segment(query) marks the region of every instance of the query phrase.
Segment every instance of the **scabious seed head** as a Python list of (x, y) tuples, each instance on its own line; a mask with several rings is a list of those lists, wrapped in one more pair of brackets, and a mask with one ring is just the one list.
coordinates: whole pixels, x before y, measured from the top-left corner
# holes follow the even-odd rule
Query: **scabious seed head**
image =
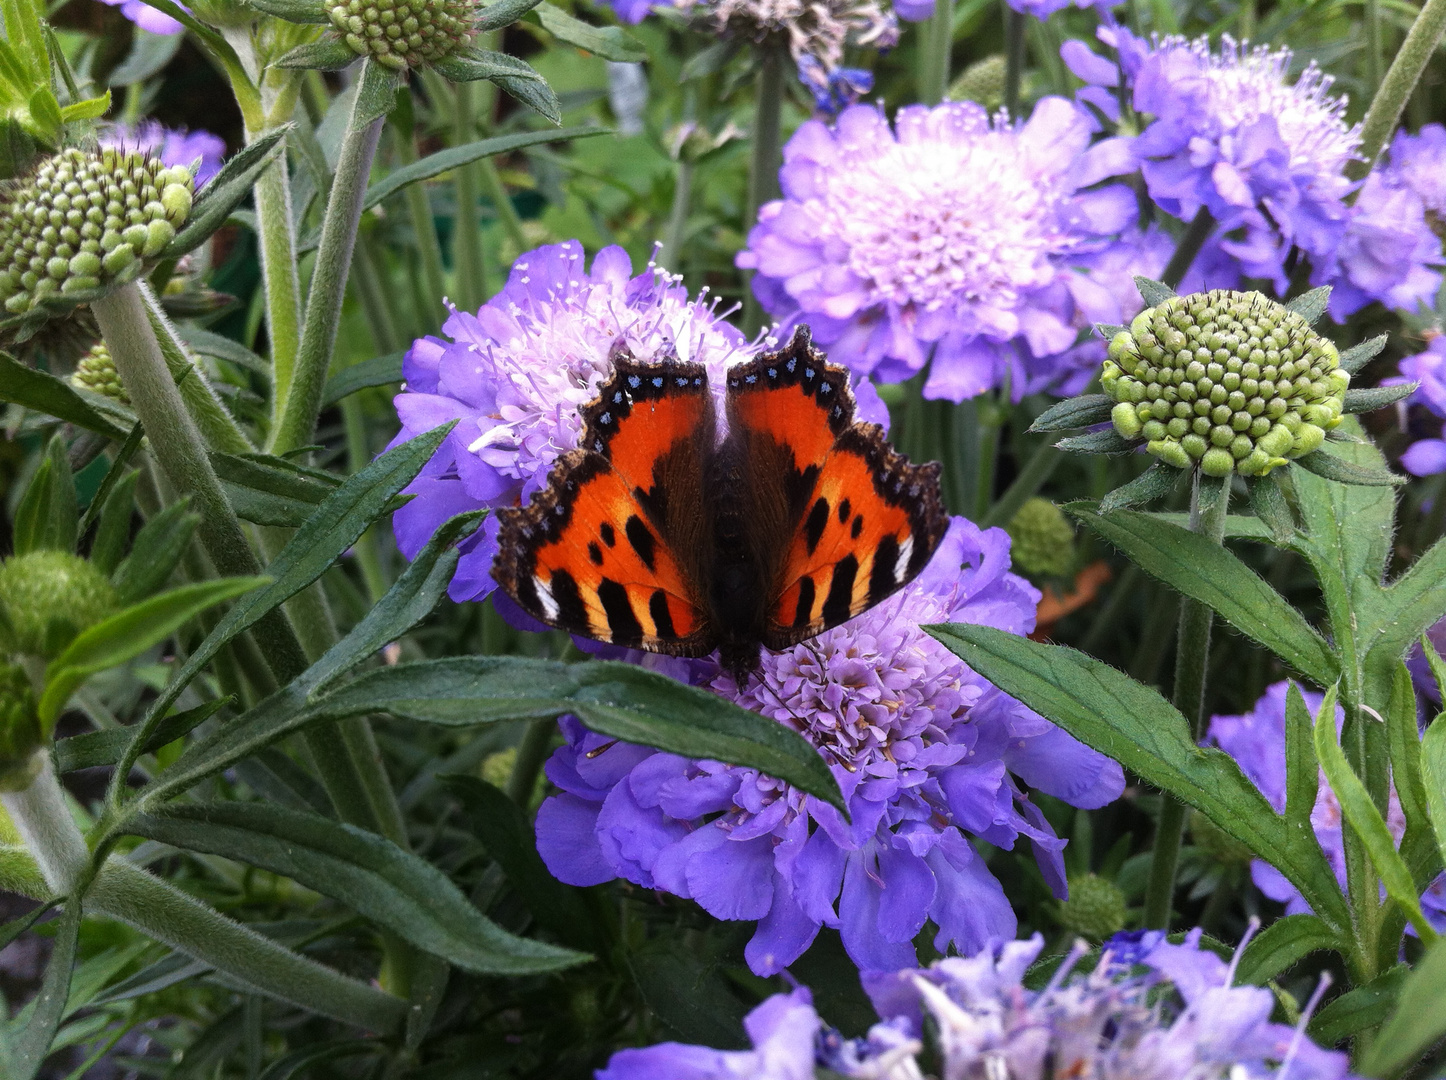
[(1031, 576), (1053, 577), (1068, 573), (1074, 563), (1074, 530), (1059, 508), (1046, 499), (1034, 497), (1024, 503), (1006, 527), (1011, 539), (1011, 557), (1016, 566)]
[(1069, 898), (1058, 905), (1057, 918), (1066, 931), (1095, 943), (1101, 942), (1124, 928), (1127, 912), (1124, 894), (1114, 882), (1092, 873), (1069, 878)]
[(182, 166), (168, 167), (140, 152), (108, 148), (97, 151), (66, 150), (44, 161), (29, 178), (15, 183), (0, 198), (0, 301), (11, 315), (24, 314), (47, 295), (80, 293), (132, 279), (169, 244), (191, 211), (193, 183), (189, 170)]
[(34, 752), (44, 741), (35, 696), (27, 674), (21, 665), (9, 662), (0, 662), (0, 790), (23, 790), (37, 774), (42, 763)]
[(475, 29), (475, 6), (465, 0), (332, 0), (327, 9), (330, 20), (348, 46), (361, 57), (371, 56), (376, 62), (397, 71), (402, 71), (444, 58), (469, 41)]
[(12, 557), (0, 565), (0, 601), (6, 620), (0, 624), (0, 653), (30, 654), (52, 660), (81, 632), (119, 609), (119, 597), (109, 579), (91, 563), (66, 551), (40, 550)]
[(1168, 300), (1141, 313), (1111, 341), (1101, 377), (1105, 393), (1117, 402), (1111, 414), (1115, 430), (1128, 439), (1144, 439), (1148, 453), (1180, 469), (1196, 467), (1211, 476), (1261, 476), (1321, 446), (1327, 432), (1340, 423), (1349, 374), (1340, 367), (1337, 347), (1311, 329), (1305, 319), (1259, 293), (1214, 290)]
[(98, 341), (82, 356), (71, 378), (72, 384), (79, 388), (102, 394), (128, 406), (131, 402), (120, 379), (107, 345), (102, 341)]

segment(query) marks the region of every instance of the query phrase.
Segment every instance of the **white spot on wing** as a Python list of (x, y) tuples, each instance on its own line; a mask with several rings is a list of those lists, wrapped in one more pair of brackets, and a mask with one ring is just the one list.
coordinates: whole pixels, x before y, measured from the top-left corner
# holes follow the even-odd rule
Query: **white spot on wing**
[(914, 541), (911, 534), (900, 547), (899, 553), (895, 563), (893, 575), (896, 583), (902, 582), (907, 572)]
[(559, 605), (551, 593), (549, 585), (543, 581), (540, 577), (534, 576), (534, 583), (539, 601), (542, 606), (546, 619), (550, 621), (556, 620), (559, 612)]

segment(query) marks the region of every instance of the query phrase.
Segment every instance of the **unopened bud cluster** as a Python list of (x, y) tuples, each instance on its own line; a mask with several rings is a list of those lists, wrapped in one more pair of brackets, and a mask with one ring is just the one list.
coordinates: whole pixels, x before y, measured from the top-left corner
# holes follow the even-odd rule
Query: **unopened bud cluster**
[(107, 345), (102, 341), (95, 343), (80, 360), (70, 380), (77, 387), (107, 396), (123, 404), (130, 405), (130, 399), (120, 379)]
[(338, 0), (328, 7), (329, 17), (349, 47), (360, 56), (370, 56), (384, 66), (401, 71), (443, 58), (468, 41), (474, 29), (475, 7), (464, 0)]
[(182, 166), (168, 167), (142, 153), (111, 148), (88, 153), (72, 148), (46, 160), (31, 177), (11, 185), (0, 207), (0, 299), (11, 314), (25, 313), (48, 294), (83, 293), (109, 284), (127, 281), (141, 272), (144, 261), (160, 253), (173, 239), (192, 207), (193, 183), (189, 170)]
[(34, 770), (33, 753), (43, 740), (35, 696), (24, 668), (18, 664), (0, 661), (0, 790), (24, 789), (33, 777)]
[(1303, 318), (1260, 294), (1218, 290), (1170, 299), (1137, 315), (1129, 328), (1112, 339), (1102, 375), (1104, 392), (1117, 402), (1110, 414), (1115, 428), (1124, 438), (1145, 438), (1148, 453), (1182, 470), (1198, 465), (1209, 476), (1260, 476), (1318, 448), (1340, 420), (1350, 375), (1339, 366), (1339, 353), (1332, 343), (1312, 330)]
[(1124, 928), (1128, 914), (1124, 894), (1113, 881), (1090, 873), (1068, 879), (1069, 898), (1060, 904), (1058, 914), (1059, 923), (1068, 932), (1096, 943), (1103, 941)]
[(1074, 529), (1057, 506), (1044, 498), (1034, 497), (1025, 501), (1005, 528), (1011, 539), (1011, 561), (1026, 574), (1046, 577), (1063, 575), (1069, 572), (1074, 562)]

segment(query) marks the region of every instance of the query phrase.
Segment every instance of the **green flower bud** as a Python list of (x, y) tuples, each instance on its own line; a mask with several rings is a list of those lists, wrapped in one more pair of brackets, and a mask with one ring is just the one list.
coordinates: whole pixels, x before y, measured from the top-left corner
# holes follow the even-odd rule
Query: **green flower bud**
[(1059, 904), (1057, 915), (1060, 924), (1067, 932), (1095, 943), (1101, 942), (1124, 928), (1128, 915), (1124, 894), (1112, 881), (1092, 873), (1070, 878), (1068, 884), (1068, 899)]
[(1170, 299), (1135, 316), (1129, 331), (1114, 335), (1102, 379), (1105, 393), (1119, 403), (1110, 413), (1116, 430), (1127, 439), (1145, 438), (1147, 452), (1179, 469), (1197, 465), (1210, 476), (1265, 475), (1273, 468), (1319, 448), (1327, 432), (1340, 423), (1349, 374), (1339, 367), (1339, 354), (1333, 344), (1313, 331), (1303, 318), (1260, 294), (1218, 290)]
[(1007, 62), (1004, 54), (994, 54), (969, 65), (949, 88), (948, 99), (956, 101), (968, 100), (976, 102), (992, 113), (1003, 105)]
[(102, 394), (126, 405), (131, 403), (127, 393), (121, 382), (108, 348), (104, 341), (95, 343), (79, 361), (70, 381), (77, 387)]
[(53, 659), (81, 632), (120, 609), (119, 595), (107, 577), (89, 562), (70, 553), (53, 550), (39, 550), (11, 558), (0, 565), (0, 599), (9, 626), (0, 623), (0, 652), (22, 653)]
[(190, 212), (193, 184), (188, 169), (162, 166), (159, 161), (138, 152), (123, 153), (113, 149), (88, 152), (70, 148), (42, 162), (31, 176), (12, 185), (0, 201), (0, 249), (6, 253), (5, 273), (0, 276), (0, 299), (9, 313), (28, 312), (44, 294), (84, 292), (129, 279), (141, 269), (134, 265), (138, 256), (150, 259), (167, 247)]
[(1028, 575), (1046, 577), (1066, 575), (1074, 564), (1074, 528), (1054, 504), (1043, 498), (1035, 497), (1027, 500), (1006, 527), (1012, 541), (1011, 554), (1014, 565)]
[(355, 52), (394, 70), (402, 71), (444, 58), (469, 42), (475, 31), (475, 6), (464, 0), (332, 0), (327, 9), (329, 18), (343, 40)]
[(43, 766), (43, 759), (35, 752), (44, 742), (33, 689), (24, 668), (14, 663), (0, 662), (0, 791), (18, 791), (27, 788)]

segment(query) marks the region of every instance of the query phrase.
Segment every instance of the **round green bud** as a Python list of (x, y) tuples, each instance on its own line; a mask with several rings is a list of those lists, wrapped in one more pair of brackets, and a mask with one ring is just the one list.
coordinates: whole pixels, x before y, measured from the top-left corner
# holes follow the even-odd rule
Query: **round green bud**
[(94, 344), (80, 360), (70, 381), (79, 388), (102, 394), (126, 405), (132, 404), (120, 379), (107, 345), (101, 341)]
[(1124, 894), (1112, 881), (1091, 873), (1082, 876), (1070, 878), (1068, 882), (1068, 899), (1059, 904), (1056, 917), (1065, 931), (1094, 943), (1102, 942), (1124, 928), (1128, 915)]
[(1031, 577), (1057, 577), (1067, 574), (1074, 565), (1074, 528), (1056, 506), (1044, 498), (1036, 497), (1026, 500), (1006, 527), (1011, 539), (1011, 557), (1015, 566)]
[(38, 714), (35, 695), (25, 669), (19, 664), (0, 661), (0, 791), (18, 791), (27, 788), (43, 766), (43, 759), (36, 752), (45, 740)]
[(470, 41), (475, 32), (476, 6), (467, 0), (380, 0), (362, 6), (342, 0), (333, 0), (328, 7), (328, 17), (344, 42), (355, 52), (399, 73), (445, 58)]
[(88, 561), (67, 552), (42, 549), (13, 557), (0, 564), (0, 603), (4, 608), (8, 626), (0, 624), (0, 652), (27, 654), (53, 659), (81, 632), (120, 609), (119, 595), (107, 577)]
[[(1313, 331), (1304, 319), (1261, 294), (1218, 290), (1170, 299), (1135, 316), (1128, 331), (1116, 334), (1110, 343), (1104, 392), (1119, 404), (1111, 412), (1112, 423), (1123, 438), (1146, 441), (1147, 452), (1181, 469), (1197, 465), (1210, 475), (1263, 475), (1280, 462), (1311, 452), (1340, 421), (1349, 374), (1339, 367), (1339, 354), (1333, 344)], [(1157, 342), (1164, 347), (1164, 359), (1158, 368), (1140, 359)], [(1144, 402), (1146, 412), (1120, 406)]]

